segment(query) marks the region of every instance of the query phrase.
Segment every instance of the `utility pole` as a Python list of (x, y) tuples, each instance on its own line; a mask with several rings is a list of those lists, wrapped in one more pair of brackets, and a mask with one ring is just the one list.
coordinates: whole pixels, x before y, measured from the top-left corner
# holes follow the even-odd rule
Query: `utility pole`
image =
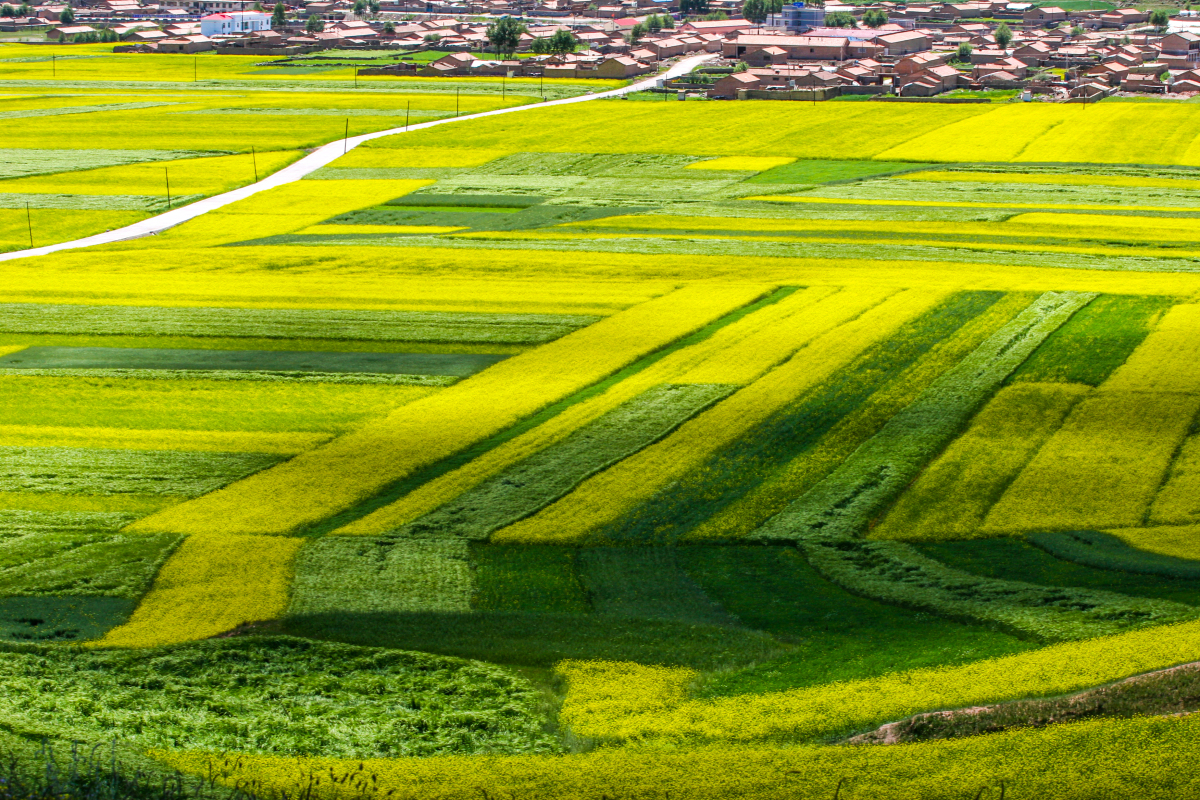
[(408, 132), (411, 106), (411, 100), (406, 105), (405, 132)]
[(357, 89), (358, 73), (359, 68), (355, 66), (354, 79), (354, 88)]
[(344, 156), (348, 151), (348, 142), (349, 134), (348, 136), (349, 122), (349, 118), (346, 118), (345, 132), (344, 143)]
[(52, 55), (52, 77), (56, 77), (56, 55)]
[(27, 222), (29, 231), (30, 247), (33, 248), (34, 246), (34, 242), (32, 228), (30, 206), (29, 201), (26, 201), (27, 218)]
[(166, 183), (167, 201), (167, 207), (169, 211), (171, 207), (171, 199), (169, 181), (169, 168), (164, 167), (165, 179)]
[(459, 109), (460, 87), (456, 87), (456, 108), (455, 117), (457, 118), (459, 115)]
[(256, 162), (256, 154), (255, 149), (252, 145), (252, 161), (254, 172), (255, 179), (255, 183), (259, 182), (258, 181), (258, 176)]

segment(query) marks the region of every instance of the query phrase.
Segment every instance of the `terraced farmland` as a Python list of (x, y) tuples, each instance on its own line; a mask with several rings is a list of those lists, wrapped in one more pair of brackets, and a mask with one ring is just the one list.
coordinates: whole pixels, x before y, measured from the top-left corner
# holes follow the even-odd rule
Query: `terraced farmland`
[[(309, 176), (146, 238), (0, 263), (0, 550), (0, 751), (28, 774), (43, 769), (42, 747), (109, 746), (124, 769), (275, 796), (614, 798), (991, 797), (1189, 797), (1200, 789), (1190, 765), (1200, 734), (1190, 662), (1200, 662), (1200, 310), (1200, 175), (1182, 134), (1117, 159), (1109, 137), (1155, 136), (1122, 105), (1071, 107), (746, 103), (641, 104), (611, 100), (468, 121), (371, 141)], [(278, 169), (345, 119), (310, 111), (393, 110), (409, 95), (321, 90), (270, 93), (212, 88), (165, 106), (12, 118), (0, 124), (175, 113), (196, 131), (164, 150), (101, 132), (89, 152), (65, 126), (64, 147), (1, 157), (15, 211), (145, 216), (158, 208), (157, 170), (177, 171), (182, 202), (248, 182), (245, 166)], [(1147, 104), (1147, 120), (1188, 122), (1193, 106)], [(85, 105), (79, 97), (28, 101), (29, 112)], [(350, 123), (393, 127), (395, 116), (358, 113)], [(929, 715), (982, 705), (982, 715)]]

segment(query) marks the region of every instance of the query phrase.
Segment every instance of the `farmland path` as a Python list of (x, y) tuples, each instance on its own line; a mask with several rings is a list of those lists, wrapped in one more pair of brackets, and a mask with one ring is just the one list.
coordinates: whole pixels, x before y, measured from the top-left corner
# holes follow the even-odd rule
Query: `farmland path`
[(395, 128), (337, 140), (321, 147), (302, 159), (256, 183), (204, 199), (124, 227), (76, 240), (1, 254), (0, 262), (133, 239), (157, 233), (263, 191), (294, 182), (327, 165), (362, 143), (381, 137), (420, 132), (436, 126), (544, 107), (563, 105), (619, 96), (651, 87), (660, 79), (676, 77), (688, 73), (701, 63), (717, 56), (707, 53), (682, 60), (665, 73), (613, 90), (541, 103), (535, 103), (411, 125), (406, 128)]

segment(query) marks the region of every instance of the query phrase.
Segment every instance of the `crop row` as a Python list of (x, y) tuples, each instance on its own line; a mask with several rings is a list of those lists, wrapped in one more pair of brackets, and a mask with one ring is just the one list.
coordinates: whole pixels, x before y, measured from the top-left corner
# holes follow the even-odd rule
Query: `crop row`
[(246, 623), (274, 619), (282, 615), (287, 607), (295, 557), (304, 540), (298, 538), (241, 536), (218, 534), (196, 534), (186, 538), (158, 570), (150, 589), (126, 623), (108, 631), (99, 645), (123, 648), (145, 648), (207, 638), (230, 631)]
[(88, 149), (82, 150), (45, 149), (0, 149), (0, 179), (83, 170), (143, 162), (172, 161), (211, 155), (203, 152), (160, 150)]
[(602, 379), (649, 352), (655, 351), (764, 294), (765, 286), (742, 286), (685, 288), (606, 319), (534, 350), (508, 359), (464, 382), (403, 408), (325, 446), (222, 491), (138, 522), (137, 529), (189, 532), (282, 533), (313, 524), (366, 499), (417, 470), (500, 431), (568, 395)]
[(392, 504), (342, 529), (347, 533), (379, 533), (410, 522), (535, 453), (555, 443), (657, 385), (692, 383), (736, 384), (749, 383), (803, 346), (811, 337), (878, 301), (828, 287), (818, 287), (796, 292), (786, 288), (680, 341), (678, 347), (660, 357), (640, 361), (623, 371), (601, 393), (565, 408), (563, 412), (462, 465), (415, 488)]
[(571, 491), (590, 476), (658, 441), (692, 417), (731, 393), (735, 387), (727, 384), (667, 384), (652, 388), (576, 430), (564, 439), (507, 468), (443, 506), (396, 530), (394, 534), (401, 537), (486, 539), (495, 531), (533, 514)]
[(140, 451), (95, 448), (37, 447), (0, 447), (0, 492), (52, 492), (72, 494), (148, 494), (194, 496), (201, 495), (277, 463), (280, 458), (267, 454), (196, 452), (157, 450)]
[(873, 343), (888, 337), (909, 321), (937, 306), (945, 296), (935, 292), (908, 291), (895, 294), (882, 290), (871, 292), (840, 293), (818, 307), (826, 313), (815, 313), (798, 321), (796, 345), (805, 344), (790, 359), (680, 428), (665, 439), (583, 482), (574, 492), (531, 517), (496, 533), (495, 541), (530, 543), (586, 541), (597, 529), (652, 498), (657, 492), (679, 480), (780, 408), (831, 375)]
[(863, 534), (872, 517), (914, 478), (927, 461), (963, 428), (975, 411), (1045, 338), (1096, 296), (1091, 294), (1047, 293), (994, 333), (963, 360), (939, 378), (912, 403), (893, 417), (868, 441), (834, 471), (753, 535), (758, 539), (831, 540)]
[(806, 388), (694, 470), (600, 532), (605, 538), (642, 540), (734, 538), (746, 535), (799, 494), (829, 467), (830, 457), (840, 461), (889, 417), (906, 404), (905, 397), (919, 390), (942, 369), (948, 368), (1017, 310), (1011, 298), (983, 292), (955, 294), (914, 319), (908, 320), (891, 338), (873, 343), (819, 386)]
[(35, 377), (17, 375), (0, 377), (0, 405), (17, 410), (4, 423), (31, 426), (164, 430), (273, 432), (280, 433), (305, 432), (342, 433), (358, 426), (363, 421), (381, 417), (405, 404), (440, 391), (431, 387), (293, 382), (174, 380), (123, 378), (119, 380), (77, 377)]

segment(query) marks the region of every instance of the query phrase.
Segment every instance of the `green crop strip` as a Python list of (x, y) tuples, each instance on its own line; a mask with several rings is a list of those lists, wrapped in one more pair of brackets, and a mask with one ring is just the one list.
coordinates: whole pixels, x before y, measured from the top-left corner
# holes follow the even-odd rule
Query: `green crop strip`
[(0, 510), (0, 596), (37, 596), (56, 595), (117, 597), (135, 601), (145, 592), (158, 568), (180, 538), (174, 535), (123, 534), (118, 530), (139, 515), (116, 513), (85, 513)]
[(931, 457), (960, 432), (974, 413), (1045, 338), (1095, 297), (1090, 294), (1046, 293), (1005, 326), (1001, 328), (952, 369), (937, 379), (921, 396), (893, 418), (829, 476), (755, 533), (757, 538), (791, 540), (834, 540), (862, 534), (871, 520), (895, 494), (904, 488)]
[(1200, 587), (1200, 563), (1137, 549), (1112, 535), (1093, 531), (1081, 531), (1068, 533), (1046, 532), (1029, 534), (1026, 539), (1056, 557), (1101, 570), (1108, 580), (1112, 580), (1111, 571), (1137, 573), (1147, 576), (1160, 576), (1179, 580), (1169, 584), (1181, 588), (1188, 583)]
[(320, 309), (287, 309), (65, 305), (10, 303), (0, 305), (0, 330), (12, 333), (218, 337), (266, 337), (276, 339), (301, 339), (475, 343), (538, 344), (550, 341), (599, 320), (591, 315), (500, 314)]
[[(1107, 568), (1064, 560), (1048, 548), (1042, 549), (1019, 540), (1006, 538), (972, 542), (946, 542), (915, 545), (917, 550), (954, 568), (985, 577), (1028, 582), (1052, 586), (1109, 591), (1132, 596), (1167, 600), (1200, 607), (1200, 566), (1190, 562), (1135, 550), (1114, 537), (1105, 537), (1113, 540), (1105, 550)], [(1129, 566), (1139, 566), (1139, 560), (1157, 566), (1178, 566), (1177, 573), (1143, 574), (1122, 570), (1120, 556), (1123, 550), (1130, 554)], [(1044, 541), (1066, 543), (1071, 534), (1048, 534)], [(1057, 548), (1061, 552), (1096, 549), (1073, 540), (1076, 545), (1070, 550), (1065, 546)], [(1089, 540), (1102, 534), (1080, 534)]]
[(579, 552), (582, 578), (597, 614), (638, 619), (658, 619), (700, 625), (742, 627), (741, 622), (710, 597), (684, 570), (676, 548), (586, 548)]
[(277, 456), (259, 454), (195, 452), (156, 450), (147, 451), (56, 447), (0, 447), (0, 492), (53, 492), (73, 494), (145, 494), (195, 497), (220, 488), (226, 484), (273, 465), (281, 459)]
[(1157, 319), (1175, 302), (1170, 297), (1103, 295), (1075, 314), (1070, 321), (1050, 336), (1010, 378), (1008, 382), (1074, 382), (1097, 386), (1119, 367), (1145, 338)]
[(487, 539), (492, 532), (533, 514), (569, 492), (590, 476), (654, 443), (697, 414), (730, 394), (737, 387), (725, 385), (686, 384), (656, 386), (578, 429), (563, 440), (533, 454), (440, 507), (391, 533), (392, 537)]
[[(800, 160), (793, 163), (772, 168), (747, 179), (744, 183), (759, 184), (824, 184), (886, 176), (928, 169), (935, 165), (900, 162)], [(946, 169), (945, 165), (936, 165), (938, 169)]]
[(904, 369), (1000, 299), (1000, 292), (966, 292), (957, 294), (932, 311), (902, 327), (895, 336), (872, 347), (822, 387), (802, 397), (704, 465), (685, 483), (668, 487), (615, 522), (596, 531), (597, 541), (673, 542), (727, 506), (752, 492), (780, 467), (812, 448), (827, 431), (862, 404), (878, 387), (901, 373)]
[(533, 415), (525, 420), (458, 453), (429, 466), (394, 484), (372, 498), (303, 531), (301, 535), (320, 536), (342, 527), (391, 503), (418, 487), (457, 468), (555, 417), (573, 405), (599, 395), (612, 386), (649, 367), (677, 350), (702, 342), (719, 330), (762, 308), (780, 301), (797, 291), (799, 287), (782, 287), (761, 299), (710, 323), (675, 343), (643, 357), (607, 378), (575, 393)]

